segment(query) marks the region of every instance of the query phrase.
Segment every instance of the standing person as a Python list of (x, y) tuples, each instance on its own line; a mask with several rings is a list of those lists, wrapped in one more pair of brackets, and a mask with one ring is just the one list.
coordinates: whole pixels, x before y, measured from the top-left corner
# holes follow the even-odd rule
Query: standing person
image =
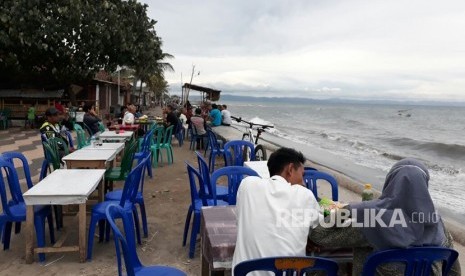
[(91, 135), (93, 135), (98, 132), (99, 132), (99, 129), (98, 124), (101, 120), (98, 116), (95, 110), (95, 106), (93, 105), (88, 104), (84, 106), (84, 112), (85, 112), (83, 121), (85, 125), (87, 125), (91, 131)]
[(227, 109), (227, 105), (224, 105), (223, 103), (222, 108), (221, 114), (222, 116), (222, 125), (229, 126), (232, 124), (231, 115), (230, 111), (228, 110)]
[(188, 122), (187, 115), (186, 117), (187, 112), (186, 108), (182, 108), (180, 113), (179, 115), (179, 119), (185, 132), (187, 131), (188, 127)]
[[(450, 234), (446, 229), (441, 218), (437, 212), (428, 190), (430, 175), (425, 165), (413, 158), (406, 158), (396, 163), (387, 174), (381, 196), (377, 199), (367, 201), (350, 203), (346, 208), (352, 213), (352, 218), (358, 223), (363, 225), (362, 227), (334, 227), (328, 228), (319, 226), (310, 234), (310, 240), (318, 245), (330, 247), (346, 247), (353, 248), (354, 254), (352, 275), (360, 275), (367, 257), (374, 251), (401, 248), (428, 246), (435, 246), (453, 248), (453, 240)], [(404, 265), (392, 263), (388, 265), (382, 265), (377, 268), (377, 275), (387, 276), (404, 275)], [(449, 275), (460, 275), (460, 265), (457, 259)], [(364, 225), (369, 220), (377, 217), (387, 226), (385, 227), (378, 222), (374, 225)], [(441, 275), (441, 271), (437, 264), (433, 264), (433, 275)]]
[(28, 126), (32, 129), (34, 128), (35, 124), (36, 110), (34, 104), (31, 104), (29, 108), (28, 109), (27, 114), (26, 127)]
[(222, 119), (221, 113), (218, 109), (218, 107), (216, 104), (212, 104), (212, 108), (209, 114), (210, 118), (211, 118), (211, 122), (212, 126), (217, 126), (221, 125)]
[(305, 256), (307, 240), (310, 229), (316, 227), (322, 217), (319, 212), (319, 206), (312, 192), (303, 185), (303, 178), (305, 158), (302, 153), (290, 148), (281, 148), (270, 155), (267, 165), (271, 178), (249, 177), (243, 179), (238, 189), (236, 206), (237, 218), (237, 239), (232, 264), (232, 269), (240, 262), (259, 258), (279, 256)]

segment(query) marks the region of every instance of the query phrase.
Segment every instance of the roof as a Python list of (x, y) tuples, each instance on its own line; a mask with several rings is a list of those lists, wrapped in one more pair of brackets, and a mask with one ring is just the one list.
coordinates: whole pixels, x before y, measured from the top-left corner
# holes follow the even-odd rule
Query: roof
[(215, 101), (219, 100), (221, 90), (217, 90), (210, 88), (187, 83), (185, 83), (182, 88), (185, 89), (191, 89), (193, 90), (202, 92), (207, 94), (207, 99), (210, 100)]
[(64, 89), (54, 90), (44, 91), (46, 90), (28, 90), (8, 89), (1, 89), (0, 92), (0, 98), (59, 98), (63, 97)]

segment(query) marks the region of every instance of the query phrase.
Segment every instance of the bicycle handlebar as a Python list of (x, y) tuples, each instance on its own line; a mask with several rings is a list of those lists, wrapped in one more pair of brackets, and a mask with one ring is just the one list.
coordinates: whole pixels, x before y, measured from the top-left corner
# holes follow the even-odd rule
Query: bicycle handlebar
[(231, 118), (240, 123), (241, 122), (243, 122), (250, 125), (251, 129), (253, 125), (258, 126), (264, 129), (269, 128), (274, 128), (274, 126), (272, 125), (267, 125), (259, 124), (251, 122), (244, 120), (240, 117), (239, 118), (237, 117), (231, 116)]

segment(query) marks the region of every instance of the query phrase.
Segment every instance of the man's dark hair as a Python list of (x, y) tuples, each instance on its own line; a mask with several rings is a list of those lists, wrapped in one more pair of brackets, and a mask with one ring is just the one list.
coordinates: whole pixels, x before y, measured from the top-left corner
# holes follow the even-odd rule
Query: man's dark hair
[(267, 165), (270, 175), (271, 176), (280, 175), (283, 170), (288, 164), (292, 163), (295, 168), (305, 163), (305, 159), (302, 153), (290, 148), (281, 147), (276, 151), (271, 154), (268, 160)]
[(200, 115), (202, 111), (201, 108), (196, 108), (195, 110), (195, 114), (198, 115)]
[(222, 107), (225, 109), (227, 109), (227, 105), (223, 104)]
[(211, 105), (213, 109), (217, 109), (218, 108), (217, 104), (213, 104)]
[(85, 104), (83, 108), (84, 113), (85, 112), (89, 112), (92, 108), (93, 105), (91, 104)]

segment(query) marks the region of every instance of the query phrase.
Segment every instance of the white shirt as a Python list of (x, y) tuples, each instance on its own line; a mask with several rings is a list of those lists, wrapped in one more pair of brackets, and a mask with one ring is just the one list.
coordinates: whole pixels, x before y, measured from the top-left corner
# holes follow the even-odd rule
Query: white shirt
[(229, 110), (225, 109), (221, 111), (222, 117), (222, 122), (223, 124), (227, 124), (231, 125), (232, 123), (231, 116), (231, 112), (230, 114)]
[(236, 207), (237, 213), (237, 223), (238, 229), (236, 245), (232, 263), (232, 269), (237, 264), (243, 261), (259, 258), (279, 256), (305, 256), (307, 240), (310, 228), (315, 228), (322, 217), (319, 211), (319, 206), (312, 192), (308, 189), (301, 185), (291, 185), (282, 176), (276, 176), (266, 179), (255, 177), (246, 177), (241, 183), (238, 190)]
[(181, 113), (179, 116), (179, 118), (182, 123), (183, 128), (186, 129), (188, 128), (187, 119), (187, 117), (183, 114)]
[(132, 112), (126, 111), (124, 115), (123, 122), (123, 124), (133, 124), (135, 120), (134, 114), (130, 113)]

